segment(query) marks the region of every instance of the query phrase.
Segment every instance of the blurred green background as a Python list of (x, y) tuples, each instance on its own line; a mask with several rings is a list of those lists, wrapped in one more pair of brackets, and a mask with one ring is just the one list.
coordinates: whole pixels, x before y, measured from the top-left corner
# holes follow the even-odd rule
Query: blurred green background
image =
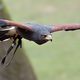
[[(33, 42), (28, 41), (24, 40), (23, 41), (24, 45), (23, 43), (25, 54), (26, 52), (31, 62), (35, 72), (38, 78), (38, 80), (80, 80), (80, 31), (68, 32), (66, 32), (62, 31), (64, 32), (53, 33), (53, 43), (49, 42), (45, 44), (40, 46), (36, 44)], [(11, 15), (11, 16), (14, 21), (25, 22), (34, 22), (44, 24), (48, 24), (65, 23), (79, 23), (80, 21), (80, 0), (4, 0), (6, 6)]]

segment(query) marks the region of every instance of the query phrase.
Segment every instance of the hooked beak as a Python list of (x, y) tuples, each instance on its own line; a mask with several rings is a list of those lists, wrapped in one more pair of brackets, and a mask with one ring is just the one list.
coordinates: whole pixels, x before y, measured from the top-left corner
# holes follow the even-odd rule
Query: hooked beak
[(48, 41), (51, 41), (52, 43), (52, 36), (51, 35), (47, 35), (44, 39)]

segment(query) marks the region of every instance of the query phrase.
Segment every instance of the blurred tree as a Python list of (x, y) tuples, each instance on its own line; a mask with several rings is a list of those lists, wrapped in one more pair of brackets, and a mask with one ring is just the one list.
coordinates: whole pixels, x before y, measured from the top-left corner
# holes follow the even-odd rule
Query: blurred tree
[[(30, 63), (28, 58), (24, 52), (23, 53), (23, 49), (18, 49), (18, 51), (17, 51), (15, 56), (13, 60), (9, 66), (3, 70), (0, 70), (0, 80), (36, 80), (36, 77), (33, 71)], [(11, 19), (10, 16), (7, 11), (4, 4), (3, 4), (2, 0), (0, 0), (0, 18)], [(11, 44), (11, 42), (9, 41), (5, 41), (7, 42), (0, 43), (0, 61), (3, 55), (4, 56), (6, 52), (6, 51), (9, 47)]]

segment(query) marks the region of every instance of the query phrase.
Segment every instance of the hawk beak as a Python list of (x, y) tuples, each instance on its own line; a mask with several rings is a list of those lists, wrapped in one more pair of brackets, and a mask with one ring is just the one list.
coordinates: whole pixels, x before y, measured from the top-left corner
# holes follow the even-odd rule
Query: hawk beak
[(51, 41), (52, 43), (52, 36), (51, 35), (47, 35), (44, 39), (48, 41)]

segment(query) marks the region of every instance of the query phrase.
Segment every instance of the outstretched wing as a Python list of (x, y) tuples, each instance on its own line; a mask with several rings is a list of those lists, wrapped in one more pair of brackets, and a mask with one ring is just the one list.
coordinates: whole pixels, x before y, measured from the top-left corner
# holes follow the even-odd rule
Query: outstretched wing
[(0, 19), (0, 27), (2, 28), (6, 28), (7, 26), (9, 27), (16, 26), (14, 27), (19, 28), (32, 31), (31, 27), (21, 23), (13, 21), (2, 19)]
[(51, 28), (51, 32), (55, 32), (64, 30), (65, 31), (70, 31), (79, 30), (80, 28), (80, 24), (57, 24), (52, 26), (55, 26)]
[[(16, 34), (16, 30), (18, 32), (18, 31), (17, 27), (18, 28), (28, 31), (27, 30), (32, 32), (33, 31), (31, 27), (27, 25), (17, 22), (3, 19), (0, 19), (0, 40), (4, 40), (10, 37), (10, 35)], [(22, 35), (19, 33), (17, 34), (19, 34)], [(14, 26), (14, 27), (13, 28), (13, 26)]]

